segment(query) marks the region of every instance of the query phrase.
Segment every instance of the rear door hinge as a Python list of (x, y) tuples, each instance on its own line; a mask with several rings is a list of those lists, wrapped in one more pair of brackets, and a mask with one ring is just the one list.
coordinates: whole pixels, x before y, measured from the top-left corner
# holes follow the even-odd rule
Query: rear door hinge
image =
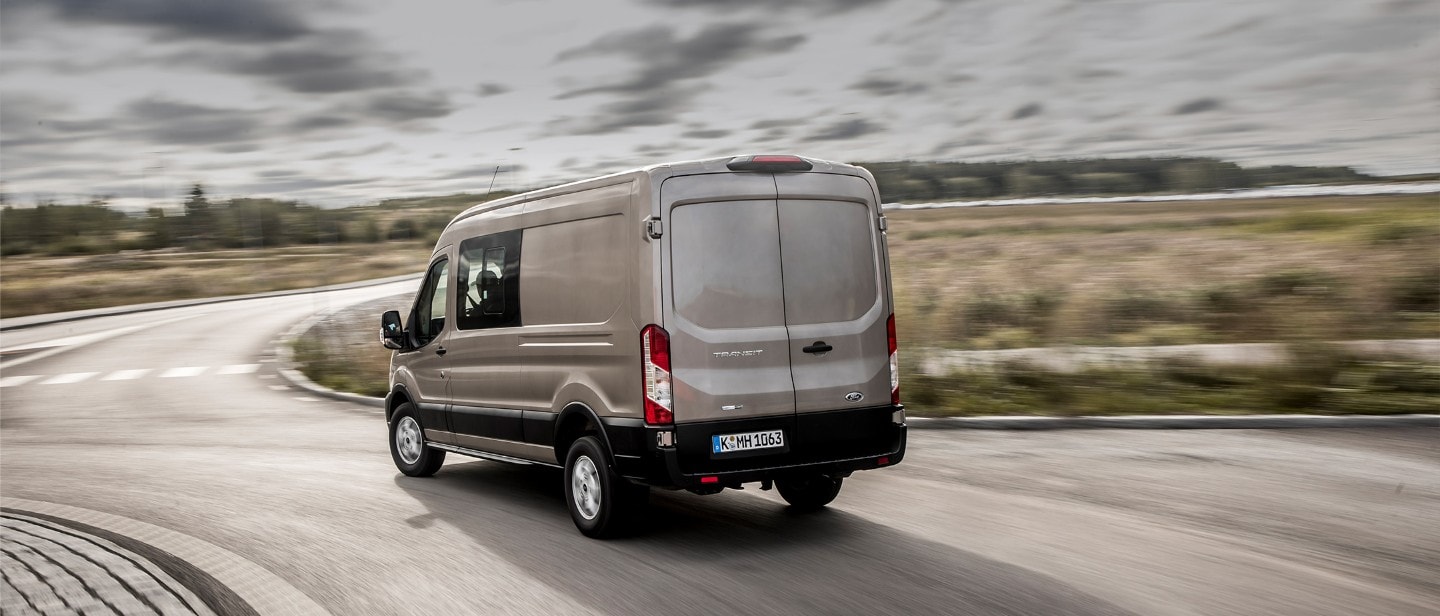
[(657, 218), (652, 217), (646, 219), (646, 234), (652, 239), (660, 239), (663, 235), (663, 224), (661, 220)]
[(887, 216), (882, 215), (878, 217), (878, 229), (881, 231), (887, 231), (888, 227)]

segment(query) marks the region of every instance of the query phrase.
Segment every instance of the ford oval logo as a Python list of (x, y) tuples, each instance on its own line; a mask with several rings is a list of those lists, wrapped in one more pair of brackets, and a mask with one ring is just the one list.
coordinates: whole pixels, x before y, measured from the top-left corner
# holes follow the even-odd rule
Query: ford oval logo
[(855, 391), (846, 394), (845, 399), (850, 402), (858, 402), (862, 400), (864, 396), (861, 392)]

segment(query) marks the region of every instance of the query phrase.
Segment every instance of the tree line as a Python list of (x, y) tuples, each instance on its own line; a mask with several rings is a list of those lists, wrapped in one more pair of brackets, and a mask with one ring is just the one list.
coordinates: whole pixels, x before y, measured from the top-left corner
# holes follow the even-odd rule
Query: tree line
[(1380, 179), (1345, 167), (1268, 166), (1244, 168), (1234, 163), (1208, 158), (1129, 158), (1121, 159), (985, 162), (891, 162), (857, 163), (871, 171), (880, 187), (882, 201), (886, 203), (1059, 195), (1129, 195), (1173, 192), (1190, 193), (1280, 185), (1374, 181)]
[[(162, 208), (151, 208), (142, 215), (130, 215), (109, 207), (102, 199), (80, 204), (40, 203), (33, 207), (5, 206), (0, 212), (0, 254), (101, 254), (124, 250), (261, 248), (293, 245), (435, 239), (454, 214), (475, 203), (511, 194), (500, 192), (486, 196), (463, 194), (382, 201), (378, 206), (326, 209), (291, 201), (245, 198), (211, 202), (201, 185), (195, 183), (185, 198), (181, 212), (173, 215)], [(1287, 184), (1353, 182), (1380, 180), (1347, 167), (1274, 166), (1245, 168), (1229, 162), (1205, 158), (1134, 158), (1112, 159), (965, 163), (957, 162), (889, 162), (857, 163), (875, 174), (884, 203), (1073, 194), (1111, 195), (1210, 191)]]
[(126, 250), (184, 249), (199, 250), (276, 247), (280, 246), (435, 239), (455, 212), (387, 216), (382, 214), (395, 208), (369, 207), (326, 209), (290, 201), (242, 198), (213, 202), (206, 196), (203, 186), (195, 184), (184, 201), (180, 213), (173, 214), (160, 207), (149, 208), (144, 214), (130, 215), (110, 207), (101, 199), (78, 205), (42, 203), (34, 207), (20, 208), (8, 205), (0, 211), (0, 255), (32, 254), (67, 255), (111, 253)]

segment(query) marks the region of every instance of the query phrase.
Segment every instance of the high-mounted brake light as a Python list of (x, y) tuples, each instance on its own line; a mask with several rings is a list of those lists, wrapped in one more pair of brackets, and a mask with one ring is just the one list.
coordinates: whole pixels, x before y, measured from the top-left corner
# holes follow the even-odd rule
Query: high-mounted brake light
[(644, 327), (641, 333), (642, 343), (642, 364), (644, 395), (644, 411), (646, 423), (652, 425), (669, 425), (674, 423), (670, 368), (671, 368), (668, 333), (658, 325), (651, 324)]
[(810, 162), (797, 156), (789, 155), (756, 155), (736, 157), (727, 164), (727, 168), (734, 171), (769, 171), (773, 172), (786, 171), (809, 171), (814, 167)]
[(887, 320), (887, 332), (888, 340), (891, 393), (891, 399), (892, 405), (900, 405), (900, 391), (899, 393), (900, 379), (898, 361), (898, 345), (894, 314), (892, 313)]

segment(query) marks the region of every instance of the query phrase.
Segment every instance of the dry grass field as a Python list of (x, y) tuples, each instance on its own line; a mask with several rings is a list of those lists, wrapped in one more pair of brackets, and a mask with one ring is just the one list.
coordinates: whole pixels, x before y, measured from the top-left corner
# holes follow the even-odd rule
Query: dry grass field
[(10, 256), (0, 259), (0, 316), (9, 317), (150, 302), (294, 289), (371, 279), (422, 271), (432, 246), (420, 241), (373, 243), (198, 252), (170, 251), (135, 251), (119, 254), (65, 257)]
[[(1355, 356), (1321, 341), (1440, 337), (1440, 197), (1309, 198), (1218, 202), (1021, 206), (892, 212), (891, 251), (902, 353), (902, 394), (914, 413), (925, 415), (1335, 413), (1414, 413), (1440, 410), (1440, 367), (1402, 358)], [(1274, 367), (1210, 366), (1184, 360), (1155, 361), (1148, 365), (1059, 373), (1020, 363), (942, 375), (921, 375), (916, 360), (930, 348), (987, 349), (1064, 345), (1155, 345), (1262, 341), (1291, 342), (1291, 361)]]
[(891, 212), (890, 242), (900, 334), (907, 346), (977, 349), (1014, 348), (1062, 344), (1149, 345), (1213, 342), (1299, 341), (1440, 336), (1440, 195), (1412, 197), (1307, 198), (1201, 202), (1017, 206)]

